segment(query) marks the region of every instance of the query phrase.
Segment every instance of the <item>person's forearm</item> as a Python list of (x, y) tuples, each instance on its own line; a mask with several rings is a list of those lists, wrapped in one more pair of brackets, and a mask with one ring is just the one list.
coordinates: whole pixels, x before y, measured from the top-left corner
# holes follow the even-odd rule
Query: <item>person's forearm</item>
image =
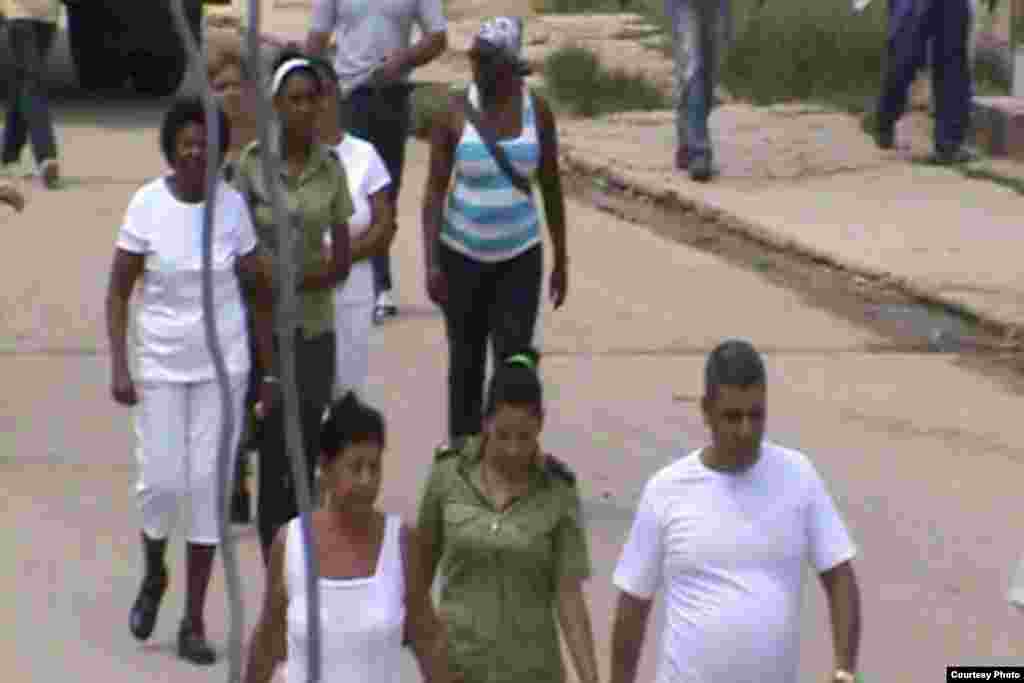
[(570, 654), (573, 660), (579, 683), (598, 683), (598, 670), (591, 622), (582, 595), (570, 599), (561, 611), (562, 628)]
[(323, 262), (306, 271), (300, 279), (298, 290), (301, 292), (333, 289), (347, 279), (351, 269), (351, 244), (347, 224), (333, 228), (331, 255)]
[(564, 197), (560, 180), (557, 174), (552, 178), (547, 180), (543, 188), (542, 195), (544, 203), (545, 217), (548, 227), (552, 245), (554, 263), (562, 265), (566, 264), (568, 259), (567, 250), (567, 235)]
[(431, 629), (432, 633), (421, 632), (413, 637), (411, 645), (424, 678), (429, 683), (448, 683), (452, 679), (448, 657), (446, 635), (438, 623)]
[(834, 652), (836, 668), (855, 672), (860, 639), (861, 623), (859, 591), (852, 572), (844, 572), (837, 576), (829, 598), (829, 607), (833, 634)]
[(351, 261), (355, 263), (368, 259), (385, 251), (393, 238), (393, 232), (389, 225), (374, 224), (369, 230), (351, 241)]
[(650, 606), (650, 602), (642, 603), (624, 593), (620, 595), (614, 619), (611, 648), (611, 660), (610, 683), (635, 683), (639, 663), (643, 645)]
[(258, 363), (264, 375), (278, 376), (278, 371), (273, 340), (274, 331), (273, 306), (272, 294), (269, 292), (253, 293), (250, 308), (252, 318), (254, 339), (253, 340)]
[(312, 269), (306, 272), (301, 279), (298, 288), (298, 292), (308, 292), (334, 288), (347, 279), (349, 267), (337, 268), (330, 264), (326, 264)]
[(447, 36), (445, 31), (426, 35), (414, 44), (398, 53), (399, 59), (404, 69), (411, 70), (426, 65), (441, 55), (447, 47)]
[(107, 295), (106, 308), (106, 318), (109, 349), (113, 368), (119, 370), (127, 370), (129, 366), (127, 348), (127, 333), (129, 304), (126, 298), (116, 293), (112, 293)]
[(425, 200), (422, 216), (424, 245), (426, 266), (428, 271), (440, 267), (440, 240), (441, 230), (444, 218), (444, 196), (431, 193)]

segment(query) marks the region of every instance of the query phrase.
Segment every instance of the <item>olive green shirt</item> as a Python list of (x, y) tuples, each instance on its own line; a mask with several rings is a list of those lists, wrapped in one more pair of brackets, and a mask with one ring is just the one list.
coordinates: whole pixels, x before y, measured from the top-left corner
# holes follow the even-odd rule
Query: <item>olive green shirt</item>
[(510, 504), (504, 512), (498, 512), (481, 492), (481, 440), (474, 436), (459, 450), (440, 448), (420, 504), (417, 526), (434, 540), (434, 563), (439, 562), (443, 587), (438, 611), (447, 628), (452, 667), (465, 675), (466, 683), (562, 683), (565, 677), (556, 618), (559, 581), (566, 578), (589, 578), (592, 567), (580, 514), (580, 503), (573, 475), (550, 456), (532, 471), (529, 493)]
[[(295, 241), (298, 278), (324, 267), (327, 261), (324, 244), (325, 235), (336, 225), (345, 226), (354, 211), (347, 178), (342, 164), (328, 147), (316, 144), (305, 168), (297, 178), (290, 177), (282, 167), (281, 173), (286, 209), (299, 229)], [(237, 163), (234, 184), (248, 202), (257, 235), (264, 246), (273, 254), (277, 254), (278, 236), (270, 195), (265, 186), (259, 141), (254, 141), (243, 150)], [(297, 321), (305, 337), (310, 338), (334, 329), (333, 289), (322, 289), (313, 291), (300, 291), (298, 297), (299, 317)]]

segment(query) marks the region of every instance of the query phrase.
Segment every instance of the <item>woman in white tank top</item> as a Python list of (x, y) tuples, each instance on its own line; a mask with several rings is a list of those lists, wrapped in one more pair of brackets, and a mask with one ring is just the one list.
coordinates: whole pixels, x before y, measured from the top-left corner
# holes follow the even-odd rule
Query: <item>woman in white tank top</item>
[[(385, 440), (383, 416), (351, 394), (333, 404), (321, 433), (323, 501), (312, 517), (312, 529), (320, 572), (321, 654), (321, 681), (353, 683), (398, 683), (403, 644), (410, 644), (425, 679), (439, 683), (450, 683), (444, 636), (430, 600), (430, 587), (414, 532), (395, 515), (381, 513), (374, 508), (381, 482), (381, 463)], [(273, 543), (263, 612), (251, 640), (245, 683), (270, 683), (277, 664), (284, 663), (287, 683), (306, 683), (309, 654), (304, 549), (297, 517), (281, 529)]]

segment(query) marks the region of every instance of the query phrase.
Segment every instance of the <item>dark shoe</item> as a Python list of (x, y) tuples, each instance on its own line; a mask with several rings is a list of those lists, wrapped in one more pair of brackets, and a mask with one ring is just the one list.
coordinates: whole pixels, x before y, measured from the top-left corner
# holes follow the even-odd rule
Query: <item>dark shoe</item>
[(217, 658), (216, 653), (208, 643), (201, 628), (197, 628), (195, 624), (185, 619), (181, 624), (178, 635), (178, 653), (179, 657), (196, 665), (207, 666), (214, 664)]
[(949, 166), (970, 163), (978, 158), (968, 151), (961, 148), (953, 149), (937, 150), (929, 159), (929, 163), (942, 166)]
[(712, 161), (710, 153), (699, 153), (690, 157), (689, 162), (689, 172), (691, 179), (697, 182), (706, 182), (710, 180), (712, 175)]
[(891, 150), (895, 148), (895, 126), (879, 124), (875, 130), (873, 137), (877, 147), (883, 150)]
[(675, 159), (675, 165), (677, 170), (687, 170), (689, 163), (689, 153), (688, 149), (685, 145), (677, 148)]
[(145, 640), (149, 638), (155, 627), (160, 604), (168, 584), (168, 577), (166, 571), (145, 577), (137, 597), (130, 611), (130, 629), (134, 637), (139, 640)]

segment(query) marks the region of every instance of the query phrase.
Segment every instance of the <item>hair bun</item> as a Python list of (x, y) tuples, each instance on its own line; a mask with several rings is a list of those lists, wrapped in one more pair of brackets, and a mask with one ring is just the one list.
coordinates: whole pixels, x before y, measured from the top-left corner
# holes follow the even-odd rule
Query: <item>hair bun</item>
[(540, 359), (540, 355), (535, 349), (527, 347), (505, 357), (502, 365), (509, 366), (518, 366), (525, 367), (531, 370), (536, 370)]
[(337, 403), (338, 407), (346, 410), (358, 407), (360, 407), (362, 404), (357, 395), (352, 391), (348, 391)]

